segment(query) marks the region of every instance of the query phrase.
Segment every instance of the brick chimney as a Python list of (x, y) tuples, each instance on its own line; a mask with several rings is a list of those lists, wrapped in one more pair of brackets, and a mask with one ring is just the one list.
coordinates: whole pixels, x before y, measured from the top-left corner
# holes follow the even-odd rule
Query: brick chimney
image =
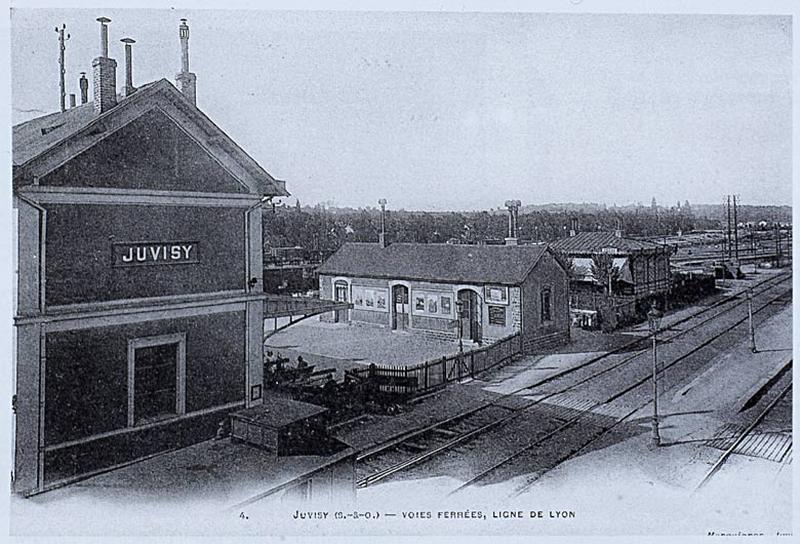
[(81, 71), (81, 76), (79, 80), (79, 84), (81, 99), (81, 104), (86, 104), (88, 101), (88, 81), (86, 77), (86, 73)]
[(620, 218), (618, 218), (620, 217), (616, 218), (616, 227), (614, 232), (616, 237), (618, 238), (622, 238), (622, 222)]
[(110, 19), (103, 17), (96, 19), (100, 24), (101, 29), (100, 38), (100, 56), (94, 59), (92, 64), (93, 70), (94, 111), (98, 114), (103, 113), (117, 105), (116, 90), (116, 61), (108, 57), (108, 25)]
[(186, 19), (181, 19), (181, 23), (179, 27), (179, 34), (181, 45), (181, 71), (176, 76), (176, 80), (179, 89), (192, 104), (196, 106), (196, 74), (189, 72), (189, 29)]
[(569, 233), (570, 237), (576, 236), (578, 229), (578, 222), (577, 218), (571, 218), (570, 223), (570, 231)]

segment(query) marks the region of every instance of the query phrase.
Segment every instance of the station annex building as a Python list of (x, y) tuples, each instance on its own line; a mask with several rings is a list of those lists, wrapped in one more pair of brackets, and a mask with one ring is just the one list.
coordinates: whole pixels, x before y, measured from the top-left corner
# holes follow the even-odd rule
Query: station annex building
[(180, 91), (165, 79), (134, 88), (128, 49), (124, 94), (117, 95), (114, 59), (108, 57), (107, 19), (101, 19), (101, 53), (93, 62), (93, 101), (89, 101), (87, 79), (80, 78), (81, 104), (13, 126), (13, 218), (15, 234), (15, 302), (14, 491), (27, 496), (157, 453), (209, 439), (233, 411), (261, 406), (263, 399), (263, 324), (267, 295), (263, 293), (262, 203), (271, 197), (287, 195), (284, 182), (274, 179), (196, 106), (195, 75), (188, 70), (188, 25), (180, 25), (184, 69), (176, 77)]
[[(328, 315), (326, 319), (377, 326), (396, 331), (405, 331), (446, 339), (457, 339), (460, 329), (464, 340), (479, 343), (496, 341), (518, 332), (522, 335), (523, 349), (530, 352), (567, 342), (570, 338), (568, 301), (569, 283), (566, 266), (547, 245), (470, 245), (403, 243), (346, 243), (319, 267), (320, 298), (351, 303), (353, 308)], [(460, 317), (457, 309), (462, 308)]]
[[(664, 308), (672, 288), (672, 274), (670, 266), (670, 257), (674, 250), (672, 246), (625, 237), (621, 230), (610, 231), (578, 232), (571, 231), (570, 235), (553, 242), (551, 246), (571, 264), (572, 272), (570, 295), (570, 306), (574, 320), (588, 322), (590, 327), (599, 326), (598, 320), (602, 321), (604, 327), (615, 328), (618, 324), (634, 320), (643, 315), (654, 303)], [(598, 256), (605, 257), (604, 261), (613, 269), (609, 290), (608, 282), (599, 280), (595, 275), (594, 270), (599, 262)], [(602, 315), (603, 310), (610, 315)]]

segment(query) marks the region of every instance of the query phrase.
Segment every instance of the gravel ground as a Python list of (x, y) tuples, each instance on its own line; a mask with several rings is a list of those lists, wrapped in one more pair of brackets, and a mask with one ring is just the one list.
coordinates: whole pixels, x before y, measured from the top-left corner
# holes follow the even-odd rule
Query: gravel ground
[(456, 342), (437, 341), (406, 332), (392, 332), (381, 328), (340, 324), (332, 324), (309, 320), (295, 325), (268, 337), (265, 343), (265, 349), (280, 352), (284, 355), (291, 354), (293, 361), (299, 353), (309, 361), (324, 361), (332, 366), (349, 368), (355, 365), (367, 365), (371, 363), (399, 366), (411, 365), (458, 352), (458, 346)]

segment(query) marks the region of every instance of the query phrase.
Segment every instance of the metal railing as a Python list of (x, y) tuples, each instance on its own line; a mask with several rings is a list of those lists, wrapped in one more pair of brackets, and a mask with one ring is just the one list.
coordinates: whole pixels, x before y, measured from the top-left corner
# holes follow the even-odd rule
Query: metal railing
[(305, 315), (313, 315), (330, 311), (345, 310), (352, 307), (349, 303), (343, 302), (338, 302), (320, 299), (316, 297), (296, 297), (288, 295), (284, 295), (268, 294), (264, 304), (264, 314), (266, 318)]

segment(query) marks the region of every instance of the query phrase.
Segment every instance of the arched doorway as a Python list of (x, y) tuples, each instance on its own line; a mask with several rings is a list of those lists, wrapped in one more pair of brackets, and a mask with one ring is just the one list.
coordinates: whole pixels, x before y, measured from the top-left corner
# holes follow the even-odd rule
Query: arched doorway
[(460, 325), (463, 338), (477, 343), (481, 343), (480, 311), (480, 307), (477, 293), (469, 289), (461, 289), (457, 294), (461, 307)]
[(392, 330), (404, 330), (408, 329), (409, 323), (409, 297), (408, 288), (403, 285), (396, 285), (392, 287), (392, 299), (393, 303), (392, 310), (392, 319), (391, 326)]
[[(347, 282), (338, 279), (334, 284), (334, 301), (339, 302), (348, 302), (348, 287)], [(346, 322), (348, 319), (347, 310), (336, 310), (334, 317), (334, 322)]]

